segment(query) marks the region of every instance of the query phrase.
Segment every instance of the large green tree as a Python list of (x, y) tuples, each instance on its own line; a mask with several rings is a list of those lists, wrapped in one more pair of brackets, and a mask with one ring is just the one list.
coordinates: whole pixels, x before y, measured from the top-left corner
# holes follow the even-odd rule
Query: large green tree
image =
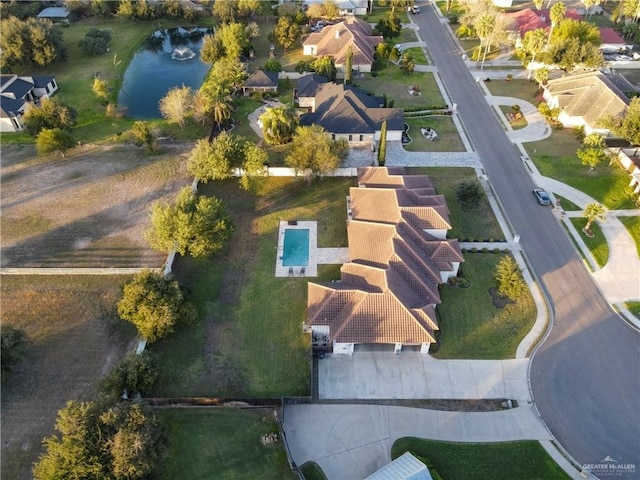
[(84, 38), (80, 40), (79, 45), (85, 53), (93, 56), (98, 55), (103, 55), (109, 51), (109, 44), (111, 40), (111, 34), (109, 30), (103, 30), (95, 28), (91, 28), (86, 34)]
[(231, 23), (236, 21), (239, 8), (239, 0), (216, 0), (213, 5), (213, 15), (219, 18), (222, 23)]
[(597, 134), (590, 134), (585, 137), (583, 143), (583, 147), (576, 152), (577, 157), (581, 160), (582, 164), (588, 166), (591, 172), (598, 165), (608, 158), (608, 154), (606, 152), (606, 147), (603, 136)]
[(325, 76), (330, 81), (335, 80), (337, 72), (334, 59), (333, 57), (326, 55), (319, 57), (313, 62), (313, 68), (315, 72), (319, 75)]
[(285, 51), (295, 46), (299, 41), (301, 34), (301, 27), (295, 22), (293, 18), (286, 16), (279, 18), (277, 23), (273, 31), (273, 35), (277, 43), (283, 47)]
[(52, 152), (59, 151), (64, 158), (64, 153), (74, 145), (73, 137), (68, 132), (59, 128), (49, 129), (44, 128), (39, 132), (36, 138), (36, 148), (39, 154), (44, 154)]
[(329, 135), (324, 128), (318, 125), (313, 125), (309, 126), (300, 126), (296, 130), (289, 153), (285, 160), (286, 165), (292, 169), (297, 175), (309, 171), (315, 176), (322, 175), (336, 169), (345, 155), (343, 145), (346, 140), (338, 141), (332, 141)]
[(169, 90), (165, 96), (159, 101), (159, 109), (164, 118), (174, 123), (178, 123), (183, 130), (184, 126), (185, 120), (190, 110), (192, 97), (193, 93), (191, 88), (183, 85), (182, 87), (175, 87)]
[(243, 171), (240, 182), (242, 187), (246, 189), (250, 188), (254, 178), (264, 176), (268, 155), (266, 151), (252, 142), (240, 137), (223, 132), (210, 142), (205, 139), (199, 140), (193, 150), (187, 164), (187, 170), (201, 181), (205, 183), (211, 180), (218, 180), (230, 178), (236, 169)]
[(55, 98), (42, 98), (38, 107), (30, 103), (23, 117), (26, 131), (31, 135), (36, 136), (42, 129), (53, 129), (58, 128), (66, 130), (70, 130), (76, 123), (76, 111), (71, 107), (60, 102)]
[(381, 130), (377, 158), (379, 166), (384, 166), (386, 161), (386, 155), (387, 127), (387, 123), (385, 119), (381, 126)]
[(187, 186), (181, 189), (174, 204), (170, 204), (159, 202), (153, 204), (150, 211), (151, 227), (147, 233), (147, 238), (152, 248), (164, 252), (168, 252), (175, 248), (180, 255), (190, 255), (197, 258), (210, 257), (220, 252), (224, 247), (233, 230), (232, 223), (223, 201), (215, 197), (199, 195)]
[(622, 116), (614, 117), (609, 116), (602, 120), (602, 125), (610, 129), (612, 133), (628, 141), (634, 145), (640, 145), (640, 97), (636, 97), (631, 100), (626, 112)]
[[(531, 56), (531, 63), (535, 62), (536, 57), (539, 53), (543, 52), (546, 45), (546, 30), (539, 28), (526, 32), (522, 40), (522, 49), (526, 54)], [(532, 71), (530, 67), (528, 70), (528, 78), (532, 77), (531, 76)]]
[(196, 314), (193, 306), (187, 299), (185, 293), (176, 280), (168, 279), (159, 272), (144, 270), (122, 286), (122, 296), (117, 306), (118, 314), (123, 320), (133, 323), (142, 337), (150, 343), (164, 337), (173, 332), (176, 325), (180, 323), (186, 323), (195, 319)]
[(290, 142), (298, 125), (298, 118), (295, 111), (291, 106), (285, 105), (276, 107), (267, 107), (264, 113), (258, 118), (262, 126), (263, 136), (266, 142), (271, 145), (281, 145)]
[(44, 440), (45, 452), (34, 466), (33, 473), (36, 480), (84, 479), (109, 480), (140, 480), (151, 477), (160, 464), (165, 452), (165, 439), (163, 429), (156, 417), (138, 404), (126, 402), (102, 406), (94, 402), (69, 401), (64, 408), (59, 411), (55, 427), (58, 433)]
[(50, 21), (33, 18), (21, 20), (16, 17), (9, 17), (0, 21), (0, 49), (3, 53), (0, 57), (0, 68), (7, 69), (20, 65), (27, 65), (42, 68), (59, 61), (67, 61), (67, 51), (62, 40), (62, 34), (60, 29), (53, 26)]

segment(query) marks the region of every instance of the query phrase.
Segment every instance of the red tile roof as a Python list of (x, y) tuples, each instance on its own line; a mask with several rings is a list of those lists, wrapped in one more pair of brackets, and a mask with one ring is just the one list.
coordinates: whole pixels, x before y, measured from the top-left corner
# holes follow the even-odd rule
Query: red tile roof
[(350, 261), (341, 267), (341, 281), (321, 284), (308, 283), (308, 325), (329, 325), (331, 340), (342, 343), (393, 343), (416, 344), (435, 342), (433, 331), (438, 328), (434, 306), (440, 302), (438, 285), (443, 283), (442, 272), (454, 271), (454, 263), (462, 262), (463, 258), (457, 240), (436, 238), (423, 230), (427, 228), (450, 229), (447, 206), (442, 196), (436, 195), (427, 175), (405, 175), (404, 168), (368, 168), (357, 171), (360, 187), (350, 189), (352, 218), (348, 225)]

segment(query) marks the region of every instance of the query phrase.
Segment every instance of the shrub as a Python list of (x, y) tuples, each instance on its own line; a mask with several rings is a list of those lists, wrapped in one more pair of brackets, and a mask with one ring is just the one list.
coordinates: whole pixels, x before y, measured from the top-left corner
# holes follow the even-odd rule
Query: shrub
[(483, 191), (481, 185), (475, 181), (464, 182), (459, 185), (456, 192), (457, 199), (463, 210), (472, 210), (478, 206), (483, 197)]
[(520, 268), (510, 254), (501, 259), (496, 268), (494, 276), (497, 282), (497, 292), (500, 296), (509, 298), (515, 300), (520, 297), (525, 290), (526, 284), (522, 276)]
[(309, 68), (307, 62), (303, 60), (301, 60), (296, 64), (295, 71), (298, 73), (302, 73), (308, 71)]
[(139, 355), (135, 353), (128, 355), (125, 359), (115, 366), (102, 382), (102, 387), (106, 394), (120, 397), (124, 391), (128, 394), (139, 392), (141, 394), (148, 392), (155, 382), (158, 376), (158, 371), (154, 360), (150, 353), (146, 351)]
[(36, 147), (39, 154), (44, 154), (52, 152), (59, 151), (64, 155), (64, 152), (74, 145), (74, 141), (69, 133), (59, 128), (54, 128), (52, 129), (44, 129), (39, 132), (36, 139)]
[(24, 343), (25, 336), (25, 332), (8, 325), (4, 324), (0, 326), (0, 366), (2, 379), (4, 379), (11, 368), (20, 357), (22, 353), (22, 347)]
[(85, 53), (93, 56), (98, 55), (103, 55), (109, 51), (109, 45), (111, 38), (111, 33), (107, 30), (101, 30), (96, 28), (92, 28), (87, 33), (84, 38), (80, 40), (79, 45)]
[(51, 98), (43, 98), (40, 103), (40, 107), (30, 103), (24, 115), (25, 128), (30, 135), (35, 136), (43, 129), (53, 129), (58, 128), (68, 130), (76, 124), (76, 111), (71, 107), (61, 103), (57, 99)]
[(278, 72), (282, 71), (282, 66), (280, 62), (276, 59), (268, 59), (265, 63), (265, 70), (268, 71), (274, 72)]

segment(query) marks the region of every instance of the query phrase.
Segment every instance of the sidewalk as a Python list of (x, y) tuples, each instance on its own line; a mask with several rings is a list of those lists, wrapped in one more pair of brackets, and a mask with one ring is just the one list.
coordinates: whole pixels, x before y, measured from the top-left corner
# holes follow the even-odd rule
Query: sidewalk
[[(477, 442), (499, 442), (521, 440), (539, 440), (546, 449), (550, 446), (552, 438), (538, 418), (533, 406), (525, 404), (513, 409), (490, 412), (455, 412), (377, 405), (338, 405), (317, 404), (313, 405), (286, 405), (284, 411), (284, 428), (293, 459), (298, 466), (313, 460), (319, 465), (328, 479), (359, 480), (371, 474), (391, 461), (390, 453), (392, 444), (398, 439), (409, 436), (444, 441)], [(554, 448), (548, 448), (549, 454), (576, 480), (582, 478)]]

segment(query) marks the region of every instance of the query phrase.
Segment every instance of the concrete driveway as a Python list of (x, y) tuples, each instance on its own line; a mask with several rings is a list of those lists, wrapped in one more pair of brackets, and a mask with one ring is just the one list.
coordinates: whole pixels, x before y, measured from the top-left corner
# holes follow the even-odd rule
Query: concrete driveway
[(430, 356), (410, 351), (404, 351), (397, 355), (392, 352), (357, 351), (353, 356), (329, 355), (318, 361), (318, 389), (320, 399), (500, 399), (531, 400), (527, 380), (528, 359), (493, 360), (437, 360)]
[(293, 459), (299, 466), (312, 460), (321, 467), (328, 479), (351, 480), (364, 478), (391, 461), (390, 450), (396, 439), (408, 436), (448, 441), (483, 442), (513, 441), (526, 439), (547, 441), (552, 439), (538, 418), (532, 406), (526, 405), (510, 410), (477, 413), (461, 412), (451, 412), (378, 405), (337, 405), (315, 404), (311, 405), (287, 405), (284, 410), (284, 429)]

